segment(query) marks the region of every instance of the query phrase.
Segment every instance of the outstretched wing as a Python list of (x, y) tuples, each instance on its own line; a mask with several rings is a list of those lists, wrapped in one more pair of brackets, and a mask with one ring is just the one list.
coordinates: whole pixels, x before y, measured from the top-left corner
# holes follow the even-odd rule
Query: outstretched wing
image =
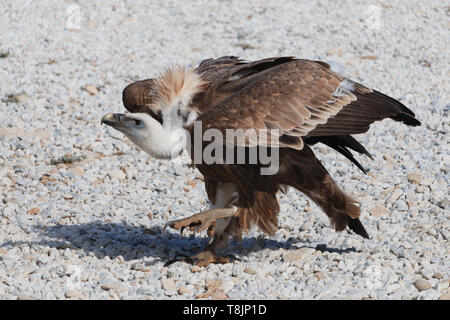
[[(303, 139), (310, 137), (344, 135), (366, 132), (372, 122), (389, 117), (397, 121), (401, 121), (409, 125), (419, 125), (412, 112), (399, 102), (331, 71), (326, 63), (307, 60), (293, 59), (289, 57), (284, 61), (279, 58), (268, 61), (259, 68), (257, 62), (245, 64), (236, 71), (228, 76), (228, 80), (219, 84), (215, 91), (236, 88), (226, 99), (201, 114), (198, 120), (202, 121), (203, 131), (212, 128), (218, 129), (225, 135), (227, 129), (257, 130), (257, 137), (266, 136), (267, 141), (263, 143), (256, 142), (259, 145), (274, 145), (299, 149), (303, 149)], [(232, 143), (242, 146), (254, 145), (255, 141), (246, 137), (245, 140), (238, 140)]]

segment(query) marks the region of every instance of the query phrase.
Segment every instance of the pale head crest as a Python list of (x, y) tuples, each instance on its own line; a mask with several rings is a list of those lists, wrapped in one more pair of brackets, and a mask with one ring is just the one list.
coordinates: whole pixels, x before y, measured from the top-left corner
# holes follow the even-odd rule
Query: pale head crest
[(164, 70), (156, 80), (153, 89), (155, 96), (155, 100), (160, 107), (171, 107), (181, 102), (185, 105), (189, 103), (192, 98), (198, 93), (204, 90), (205, 85), (208, 84), (192, 69), (188, 69), (182, 66), (174, 65)]

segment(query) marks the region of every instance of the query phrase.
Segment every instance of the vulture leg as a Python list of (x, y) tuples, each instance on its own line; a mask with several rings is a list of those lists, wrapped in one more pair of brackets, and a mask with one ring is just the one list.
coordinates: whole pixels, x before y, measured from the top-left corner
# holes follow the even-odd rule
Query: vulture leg
[(220, 256), (215, 253), (217, 249), (225, 247), (228, 243), (230, 237), (234, 234), (239, 222), (236, 216), (237, 209), (234, 205), (236, 198), (236, 186), (232, 183), (223, 183), (216, 187), (213, 199), (210, 198), (212, 204), (211, 209), (194, 215), (184, 219), (172, 221), (166, 224), (164, 229), (169, 226), (175, 229), (180, 229), (182, 233), (184, 228), (189, 227), (190, 230), (201, 231), (214, 226), (214, 233), (211, 240), (205, 248), (199, 253), (192, 256), (184, 257), (167, 262), (166, 265), (178, 261), (186, 262), (200, 266), (206, 266), (212, 263), (229, 263), (229, 258)]
[(236, 212), (235, 206), (230, 208), (216, 208), (207, 210), (193, 215), (189, 217), (183, 219), (175, 220), (166, 223), (163, 229), (164, 230), (168, 227), (179, 230), (182, 235), (184, 228), (188, 227), (190, 231), (200, 232), (206, 229), (210, 229), (211, 225), (215, 224), (216, 219), (232, 217)]
[(218, 263), (223, 264), (230, 263), (230, 260), (228, 258), (216, 255), (214, 252), (215, 251), (205, 250), (193, 256), (191, 256), (181, 260), (180, 261), (188, 263), (199, 266), (200, 267), (205, 267), (212, 263)]
[(216, 250), (226, 246), (228, 243), (229, 238), (233, 235), (233, 231), (236, 227), (238, 223), (238, 217), (226, 218), (228, 224), (222, 232), (215, 232), (214, 236), (210, 243), (202, 251), (197, 254), (178, 260), (184, 262), (203, 267), (207, 266), (212, 263), (216, 263), (225, 264), (230, 262), (230, 259), (228, 257), (222, 256), (216, 254)]

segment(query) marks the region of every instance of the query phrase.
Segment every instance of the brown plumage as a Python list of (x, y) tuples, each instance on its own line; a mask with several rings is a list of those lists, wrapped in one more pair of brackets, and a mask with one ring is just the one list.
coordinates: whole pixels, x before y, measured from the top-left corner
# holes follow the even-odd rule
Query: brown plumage
[[(342, 191), (334, 182), (324, 167), (318, 160), (309, 146), (319, 142), (337, 150), (365, 172), (364, 168), (355, 159), (349, 149), (372, 157), (368, 151), (350, 135), (366, 132), (374, 121), (390, 118), (412, 126), (420, 125), (413, 112), (396, 100), (335, 73), (325, 62), (283, 57), (270, 58), (249, 62), (230, 56), (205, 60), (195, 69), (195, 80), (188, 77), (182, 81), (197, 81), (187, 102), (187, 109), (195, 111), (204, 131), (211, 128), (219, 129), (225, 136), (226, 129), (253, 129), (257, 131), (275, 129), (269, 137), (271, 144), (279, 147), (280, 169), (276, 175), (260, 175), (261, 164), (197, 164), (197, 168), (205, 176), (205, 184), (209, 200), (215, 205), (221, 186), (231, 183), (237, 195), (233, 203), (237, 211), (215, 237), (207, 249), (212, 252), (219, 247), (225, 245), (231, 235), (239, 237), (254, 224), (270, 236), (276, 232), (278, 225), (277, 217), (279, 210), (276, 194), (285, 185), (298, 189), (319, 205), (328, 216), (334, 229), (339, 232), (347, 228), (368, 239), (368, 234), (359, 220), (360, 210), (356, 200)], [(150, 79), (133, 83), (123, 90), (123, 104), (130, 112), (146, 113), (164, 124), (164, 105), (156, 102), (161, 89), (161, 80)], [(246, 148), (247, 152), (253, 147), (248, 139), (223, 147)], [(164, 84), (166, 91), (170, 91), (172, 72), (180, 72), (174, 69), (168, 71), (160, 77), (167, 80)], [(186, 127), (192, 134), (193, 126), (190, 122)], [(186, 226), (198, 225), (189, 220)], [(174, 86), (180, 86), (179, 80)], [(264, 148), (261, 144), (255, 148)]]

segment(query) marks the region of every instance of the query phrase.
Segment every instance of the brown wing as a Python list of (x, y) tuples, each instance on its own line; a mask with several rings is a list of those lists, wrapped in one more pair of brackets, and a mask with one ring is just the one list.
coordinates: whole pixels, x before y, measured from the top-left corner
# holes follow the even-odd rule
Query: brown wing
[(308, 137), (326, 136), (333, 135), (358, 134), (366, 132), (369, 128), (370, 124), (377, 120), (381, 120), (388, 117), (396, 121), (399, 121), (412, 126), (417, 126), (421, 124), (415, 117), (414, 113), (398, 101), (372, 89), (370, 93), (356, 91), (355, 95), (357, 99), (344, 108), (334, 117), (329, 119), (326, 124), (320, 124), (315, 129), (308, 133)]
[[(194, 107), (202, 113), (214, 105), (224, 100), (239, 89), (244, 86), (252, 74), (285, 62), (293, 60), (293, 57), (282, 57), (268, 58), (252, 62), (245, 61), (234, 56), (225, 56), (220, 58), (203, 60), (195, 70), (197, 74), (201, 74), (203, 80), (211, 84), (210, 90), (207, 90), (207, 96), (202, 92), (193, 98)], [(153, 78), (139, 81), (133, 83), (124, 88), (122, 95), (124, 105), (127, 110), (133, 113), (137, 112), (146, 113), (156, 117), (159, 122), (160, 113), (152, 107), (153, 101), (152, 90), (154, 83)], [(243, 74), (246, 74), (245, 81), (229, 81), (230, 78), (242, 77)]]
[(280, 57), (275, 57), (267, 58), (251, 62), (244, 60), (234, 56), (225, 56), (220, 58), (203, 60), (195, 70), (198, 73), (202, 75), (202, 79), (217, 85), (226, 82), (231, 78), (242, 77), (243, 75), (248, 76), (283, 63), (285, 63), (296, 59), (292, 56)]
[[(365, 132), (373, 121), (388, 117), (412, 125), (420, 125), (411, 111), (395, 100), (343, 77), (331, 71), (326, 63), (304, 60), (298, 60), (289, 57), (274, 64), (276, 58), (263, 62), (258, 69), (258, 63), (243, 65), (240, 69), (229, 76), (228, 80), (221, 83), (216, 91), (223, 90), (227, 87), (236, 89), (228, 98), (209, 109), (200, 116), (204, 130), (211, 128), (220, 129), (224, 135), (227, 129), (254, 129), (259, 132), (274, 129), (276, 133), (269, 134), (270, 144), (276, 145), (279, 137), (279, 146), (299, 149), (303, 148), (303, 138), (311, 136), (323, 136), (342, 135)], [(252, 145), (253, 141), (246, 139), (245, 146)]]
[(202, 61), (195, 71), (200, 74), (203, 80), (210, 83), (209, 89), (199, 95), (193, 100), (198, 110), (202, 113), (206, 111), (211, 107), (225, 100), (247, 85), (250, 81), (262, 71), (287, 62), (292, 61), (295, 57), (279, 57), (267, 58), (251, 62), (240, 59), (234, 56), (226, 56), (216, 59), (209, 59)]
[(203, 60), (195, 70), (198, 73), (202, 75), (202, 79), (206, 81), (212, 82), (219, 81), (227, 77), (232, 70), (234, 70), (236, 66), (248, 63), (238, 57), (232, 56), (224, 56), (216, 59), (209, 59)]

